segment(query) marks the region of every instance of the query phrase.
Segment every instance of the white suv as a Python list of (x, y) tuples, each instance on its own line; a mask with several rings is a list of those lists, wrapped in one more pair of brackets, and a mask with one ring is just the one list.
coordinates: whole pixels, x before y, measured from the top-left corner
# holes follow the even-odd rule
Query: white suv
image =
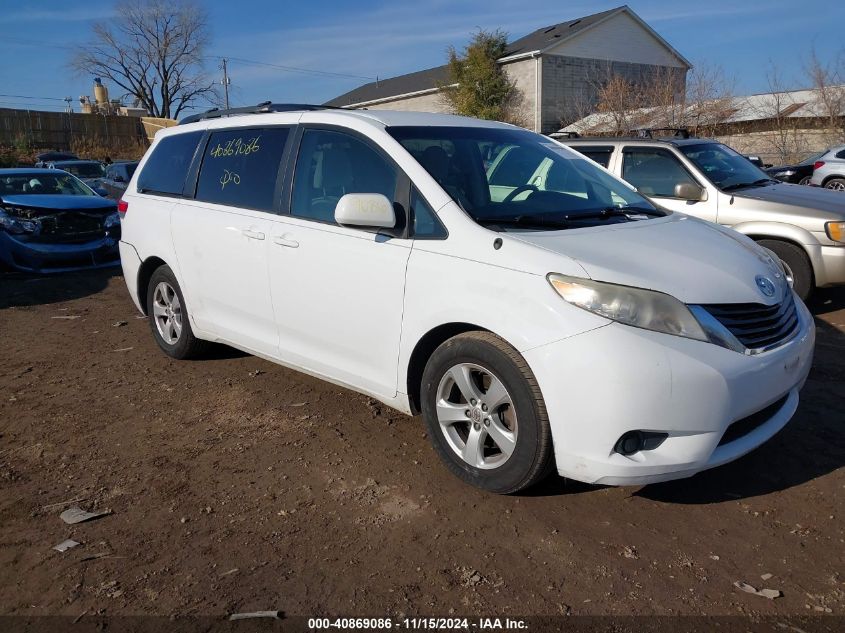
[[(811, 364), (815, 332), (811, 316), (768, 251), (728, 229), (656, 207), (627, 184), (555, 141), (509, 125), (453, 116), (391, 111), (354, 111), (262, 105), (256, 114), (213, 112), (159, 133), (119, 203), (123, 217), (121, 253), (128, 290), (139, 309), (149, 316), (153, 337), (164, 352), (177, 359), (197, 355), (208, 341), (221, 342), (371, 396), (407, 414), (422, 413), (434, 447), (453, 474), (477, 486), (501, 493), (518, 492), (553, 471), (580, 481), (610, 484), (641, 484), (687, 476), (737, 458), (769, 439), (791, 419)], [(493, 179), (492, 167), (504, 151), (515, 167)], [(549, 164), (542, 182), (530, 182), (537, 159)]]

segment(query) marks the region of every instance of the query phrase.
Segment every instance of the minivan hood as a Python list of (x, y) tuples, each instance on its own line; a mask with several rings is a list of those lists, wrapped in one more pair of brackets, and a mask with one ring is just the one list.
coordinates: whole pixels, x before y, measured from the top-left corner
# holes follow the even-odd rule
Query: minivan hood
[(781, 270), (761, 248), (748, 238), (732, 230), (680, 214), (673, 214), (665, 218), (554, 232), (510, 232), (509, 236), (576, 260), (593, 280), (649, 289), (667, 293), (688, 304), (729, 303), (776, 303), (779, 297), (767, 298), (759, 290), (755, 277), (760, 274), (776, 282)]
[(768, 210), (779, 211), (782, 204), (785, 211), (791, 214), (799, 214), (804, 217), (826, 221), (840, 219), (845, 220), (845, 197), (839, 192), (817, 187), (783, 183), (753, 187), (729, 193), (735, 198), (755, 200), (768, 203)]

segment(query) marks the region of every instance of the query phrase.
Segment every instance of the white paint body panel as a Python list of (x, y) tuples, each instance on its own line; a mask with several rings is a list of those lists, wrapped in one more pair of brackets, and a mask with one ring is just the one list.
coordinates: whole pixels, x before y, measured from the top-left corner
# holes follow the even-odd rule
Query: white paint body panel
[[(127, 189), (122, 249), (127, 286), (140, 309), (138, 277), (145, 263), (157, 257), (172, 267), (181, 286), (197, 337), (224, 342), (268, 359), (370, 395), (402, 411), (410, 412), (408, 389), (409, 362), (420, 339), (440, 325), (462, 323), (497, 334), (522, 353), (538, 380), (549, 413), (557, 463), (561, 474), (584, 481), (634, 485), (687, 475), (735, 458), (766, 440), (790, 419), (811, 363), (814, 335), (813, 321), (799, 300), (801, 331), (789, 344), (753, 357), (710, 344), (623, 326), (571, 305), (558, 296), (545, 277), (552, 272), (649, 288), (674, 295), (689, 303), (761, 302), (753, 277), (772, 272), (745, 237), (729, 237), (724, 229), (680, 216), (608, 227), (551, 232), (497, 233), (477, 225), (384, 129), (388, 125), (501, 125), (476, 120), (408, 112), (321, 111), (301, 113), (251, 115), (167, 129), (160, 136), (196, 129), (306, 122), (340, 125), (365, 135), (393, 158), (433, 208), (448, 231), (447, 239), (414, 241), (298, 218), (136, 193), (134, 178)], [(787, 404), (776, 417), (727, 449), (715, 445), (728, 424), (785, 396)], [(660, 448), (631, 459), (612, 452), (614, 443), (625, 430), (662, 429), (671, 435)]]

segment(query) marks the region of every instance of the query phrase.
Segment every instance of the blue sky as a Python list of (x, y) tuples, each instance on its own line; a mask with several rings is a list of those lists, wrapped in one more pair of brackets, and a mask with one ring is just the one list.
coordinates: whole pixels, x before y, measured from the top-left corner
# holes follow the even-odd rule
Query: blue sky
[[(232, 60), (230, 64), (232, 106), (270, 100), (281, 102), (323, 102), (377, 76), (382, 78), (443, 64), (449, 44), (461, 47), (476, 28), (503, 29), (514, 39), (535, 29), (617, 6), (621, 2), (540, 0), (520, 4), (509, 0), (418, 0), (414, 2), (375, 0), (340, 1), (236, 0), (196, 0), (209, 10), (213, 41), (208, 56), (224, 56), (346, 75), (341, 77), (289, 71)], [(767, 90), (766, 69), (773, 61), (790, 87), (805, 87), (801, 66), (814, 45), (821, 59), (828, 60), (845, 48), (845, 1), (820, 0), (804, 5), (791, 0), (631, 0), (628, 5), (694, 64), (720, 65), (734, 80), (739, 95)], [(35, 109), (62, 109), (64, 96), (76, 97), (92, 93), (90, 77), (76, 76), (66, 66), (72, 47), (85, 45), (92, 21), (113, 14), (113, 1), (89, 0), (65, 4), (0, 0), (0, 94), (0, 107), (27, 107)], [(217, 73), (217, 60), (209, 58), (209, 69)]]

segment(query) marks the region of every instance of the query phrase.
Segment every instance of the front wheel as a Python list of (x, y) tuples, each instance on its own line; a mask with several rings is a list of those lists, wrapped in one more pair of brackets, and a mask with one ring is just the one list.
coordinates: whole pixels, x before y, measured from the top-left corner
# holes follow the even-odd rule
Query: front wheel
[(811, 178), (811, 176), (804, 176), (799, 180), (798, 184), (801, 185), (809, 185)]
[(804, 302), (810, 297), (814, 288), (814, 277), (811, 264), (804, 250), (800, 247), (791, 243), (778, 240), (758, 240), (759, 245), (769, 249), (775, 253), (783, 263), (788, 277), (791, 277), (793, 289)]
[(504, 494), (515, 493), (535, 484), (548, 475), (553, 466), (551, 433), (547, 414), (537, 381), (522, 356), (502, 339), (488, 332), (469, 332), (451, 338), (437, 348), (427, 363), (422, 380), (422, 410), (433, 446), (450, 471), (466, 482), (483, 489)]

